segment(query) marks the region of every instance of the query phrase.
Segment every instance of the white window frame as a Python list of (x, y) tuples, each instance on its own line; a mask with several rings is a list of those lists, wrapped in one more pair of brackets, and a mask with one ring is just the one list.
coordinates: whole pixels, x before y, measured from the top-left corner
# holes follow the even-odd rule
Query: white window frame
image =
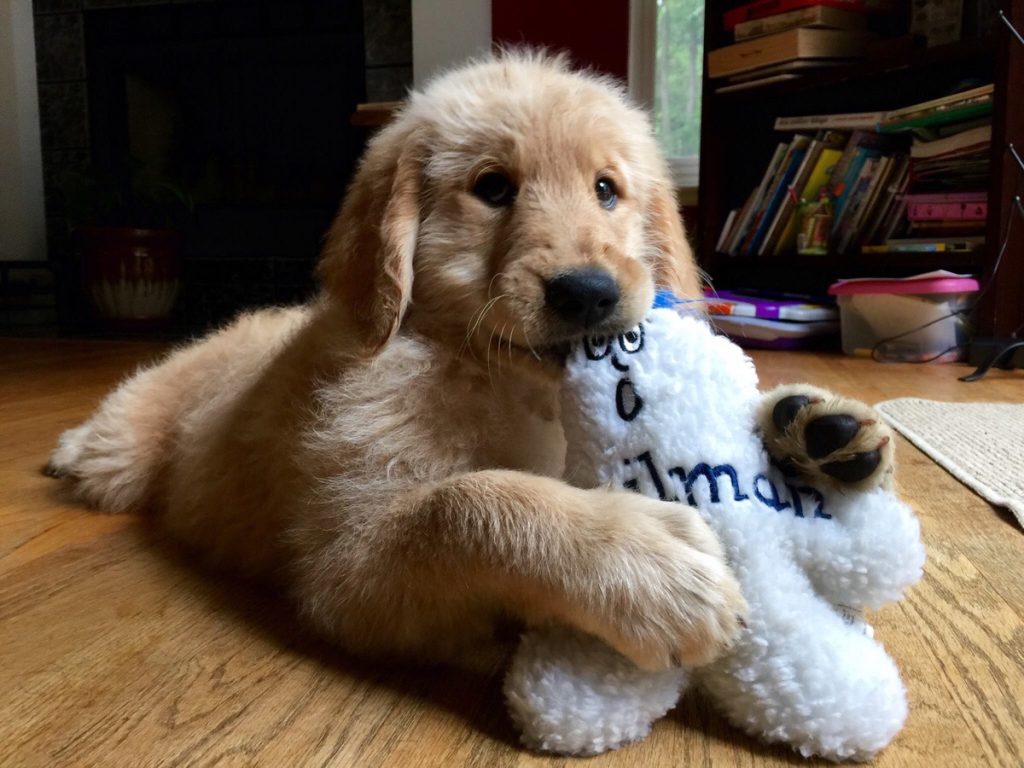
[[(632, 100), (649, 111), (653, 110), (654, 102), (655, 68), (657, 45), (657, 0), (630, 0), (630, 18), (628, 76), (628, 89)], [(673, 181), (678, 190), (686, 197), (696, 200), (699, 177), (699, 156), (667, 158)]]

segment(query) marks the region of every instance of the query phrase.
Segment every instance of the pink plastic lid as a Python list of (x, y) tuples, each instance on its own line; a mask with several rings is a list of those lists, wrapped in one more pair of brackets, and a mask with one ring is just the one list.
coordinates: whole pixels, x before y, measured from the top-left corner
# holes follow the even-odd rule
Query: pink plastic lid
[(979, 283), (975, 278), (940, 270), (934, 272), (898, 279), (881, 279), (869, 278), (841, 280), (831, 285), (827, 292), (831, 295), (892, 294), (941, 294), (979, 291)]

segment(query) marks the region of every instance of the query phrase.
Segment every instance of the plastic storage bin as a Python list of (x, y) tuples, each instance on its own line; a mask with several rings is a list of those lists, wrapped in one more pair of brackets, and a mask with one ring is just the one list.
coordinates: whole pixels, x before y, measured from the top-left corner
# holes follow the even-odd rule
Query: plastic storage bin
[(936, 272), (904, 279), (865, 279), (840, 281), (830, 286), (829, 293), (837, 297), (839, 307), (843, 351), (848, 355), (873, 356), (879, 360), (918, 362), (928, 361), (951, 362), (962, 358), (967, 337), (967, 322), (964, 314), (957, 313), (970, 307), (979, 288), (977, 279), (945, 272)]

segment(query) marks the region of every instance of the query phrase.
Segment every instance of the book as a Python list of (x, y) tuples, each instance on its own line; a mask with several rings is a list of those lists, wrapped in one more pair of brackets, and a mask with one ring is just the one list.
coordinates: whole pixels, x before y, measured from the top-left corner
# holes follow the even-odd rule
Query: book
[(839, 251), (845, 253), (865, 240), (871, 217), (874, 213), (877, 200), (888, 180), (894, 165), (892, 156), (883, 155), (879, 159), (868, 185), (861, 198), (855, 201), (848, 215), (845, 229), (840, 234)]
[(992, 114), (993, 104), (989, 101), (964, 105), (940, 111), (926, 113), (922, 115), (898, 121), (881, 123), (877, 129), (883, 133), (894, 133), (912, 131), (923, 129), (935, 129), (942, 126), (972, 120)]
[(849, 196), (851, 186), (856, 182), (865, 161), (870, 157), (877, 157), (888, 144), (885, 138), (871, 131), (854, 131), (830, 179), (829, 194), (834, 201), (834, 215), (838, 217)]
[[(831, 175), (836, 165), (843, 153), (841, 148), (829, 147), (823, 147), (802, 189), (796, 188), (798, 200), (811, 202), (818, 199), (822, 189), (827, 187)], [(795, 202), (777, 242), (772, 252), (776, 255), (790, 251), (795, 247), (799, 221), (798, 201)]]
[(892, 205), (894, 196), (898, 191), (897, 187), (902, 175), (910, 167), (906, 155), (898, 154), (888, 157), (889, 161), (880, 177), (872, 200), (868, 202), (859, 227), (857, 243), (873, 242), (883, 222), (887, 212)]
[(941, 111), (966, 104), (990, 102), (994, 91), (994, 84), (988, 84), (968, 90), (955, 93), (932, 100), (893, 110), (888, 111), (883, 122), (895, 122), (919, 116), (930, 112)]
[(862, 246), (861, 253), (870, 254), (928, 252), (950, 252), (969, 253), (978, 250), (984, 243), (984, 237), (978, 236), (966, 236), (966, 237), (946, 239), (908, 238), (887, 240), (884, 244)]
[(737, 246), (744, 221), (749, 221), (749, 215), (759, 188), (755, 188), (748, 196), (739, 210), (721, 252), (731, 255), (735, 255)]
[(866, 130), (875, 130), (878, 124), (884, 118), (885, 112), (866, 112), (858, 113), (781, 117), (776, 118), (774, 126), (776, 131), (800, 131), (829, 129)]
[(732, 209), (728, 214), (721, 231), (720, 236), (716, 244), (715, 251), (721, 253), (728, 239), (728, 236), (738, 214), (740, 209)]
[(798, 28), (726, 46), (709, 52), (707, 56), (707, 71), (710, 78), (715, 79), (772, 65), (799, 60), (823, 59), (853, 59), (861, 57), (872, 35), (862, 31)]
[(855, 179), (846, 193), (846, 204), (834, 218), (832, 233), (830, 240), (830, 250), (839, 253), (845, 253), (855, 234), (854, 229), (858, 214), (863, 206), (870, 186), (878, 170), (881, 160), (880, 156), (869, 157), (865, 155), (865, 159), (859, 170)]
[(962, 153), (973, 148), (986, 147), (991, 143), (991, 124), (977, 127), (942, 138), (926, 141), (915, 138), (912, 144), (910, 152), (912, 158), (928, 158)]
[(988, 209), (987, 192), (966, 192), (964, 193), (915, 194), (906, 196), (908, 220), (912, 222), (930, 222), (947, 220), (958, 222), (983, 221), (987, 219)]
[(983, 219), (976, 221), (910, 221), (907, 230), (907, 236), (921, 238), (925, 237), (936, 238), (947, 238), (951, 236), (963, 236), (977, 234), (984, 234), (987, 224)]
[(786, 195), (811, 141), (808, 136), (796, 136), (791, 143), (778, 172), (765, 196), (765, 202), (758, 214), (748, 241), (744, 243), (743, 252), (748, 256), (756, 253)]
[(800, 75), (796, 73), (788, 72), (773, 74), (748, 80), (744, 80), (716, 87), (714, 93), (727, 93), (758, 88), (773, 84), (799, 79)]
[(808, 302), (800, 299), (768, 298), (737, 291), (715, 291), (710, 289), (705, 292), (708, 313), (712, 315), (726, 315), (790, 321), (795, 322), (807, 322), (838, 319), (838, 311), (835, 307)]
[(901, 173), (892, 186), (893, 194), (890, 203), (876, 232), (869, 234), (868, 242), (886, 241), (902, 234), (906, 225), (905, 213), (906, 207), (906, 193), (911, 182), (910, 164), (907, 156), (900, 157), (901, 165)]
[(799, 131), (831, 128), (869, 130), (887, 133), (911, 131), (925, 140), (937, 139), (989, 124), (992, 106), (993, 85), (986, 85), (971, 90), (895, 110), (879, 112), (791, 116), (776, 118), (775, 129), (781, 131)]
[(738, 23), (733, 30), (735, 40), (740, 41), (799, 27), (846, 29), (860, 30), (866, 28), (866, 20), (863, 14), (826, 5), (814, 5)]
[(725, 12), (723, 16), (723, 24), (725, 31), (733, 31), (738, 24), (807, 7), (818, 6), (828, 6), (849, 11), (875, 13), (887, 13), (893, 11), (898, 5), (897, 0), (756, 0)]
[[(800, 202), (808, 190), (808, 182), (818, 166), (819, 157), (828, 148), (839, 154), (837, 150), (845, 145), (850, 135), (841, 131), (819, 131), (808, 147), (803, 160), (788, 188), (776, 215), (758, 251), (759, 255), (776, 252), (777, 247), (787, 230), (790, 220), (795, 217)], [(811, 191), (812, 199), (816, 199), (820, 184)]]
[(752, 193), (737, 221), (737, 225), (730, 239), (728, 251), (729, 255), (738, 255), (740, 246), (746, 238), (752, 219), (760, 208), (765, 189), (774, 177), (787, 152), (788, 147), (787, 143), (779, 143), (759, 185)]

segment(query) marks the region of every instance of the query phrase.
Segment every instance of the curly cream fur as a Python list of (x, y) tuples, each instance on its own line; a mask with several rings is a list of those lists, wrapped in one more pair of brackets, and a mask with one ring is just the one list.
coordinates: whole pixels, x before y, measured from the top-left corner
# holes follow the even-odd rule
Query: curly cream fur
[[(626, 103), (622, 91), (597, 76), (570, 73), (562, 62), (531, 54), (514, 54), (452, 72), (412, 97), (399, 116), (373, 140), (325, 244), (320, 272), (325, 291), (309, 306), (252, 313), (125, 381), (84, 425), (65, 434), (50, 463), (53, 473), (67, 476), (84, 499), (108, 511), (147, 509), (170, 534), (213, 563), (283, 580), (307, 621), (352, 651), (450, 659), (490, 637), (495, 620), (509, 615), (529, 623), (553, 620), (586, 630), (646, 667), (710, 660), (732, 642), (744, 604), (716, 540), (694, 510), (619, 492), (574, 489), (561, 481), (565, 446), (558, 415), (559, 368), (537, 349), (572, 335), (544, 305), (544, 281), (575, 267), (600, 265), (615, 277), (623, 296), (605, 331), (633, 326), (649, 307), (656, 282), (696, 297), (698, 277), (675, 210), (667, 175), (644, 115)], [(470, 193), (478, 174), (499, 167), (519, 186), (515, 206), (492, 209)], [(620, 199), (614, 211), (601, 208), (593, 194), (599, 174), (615, 179)]]

